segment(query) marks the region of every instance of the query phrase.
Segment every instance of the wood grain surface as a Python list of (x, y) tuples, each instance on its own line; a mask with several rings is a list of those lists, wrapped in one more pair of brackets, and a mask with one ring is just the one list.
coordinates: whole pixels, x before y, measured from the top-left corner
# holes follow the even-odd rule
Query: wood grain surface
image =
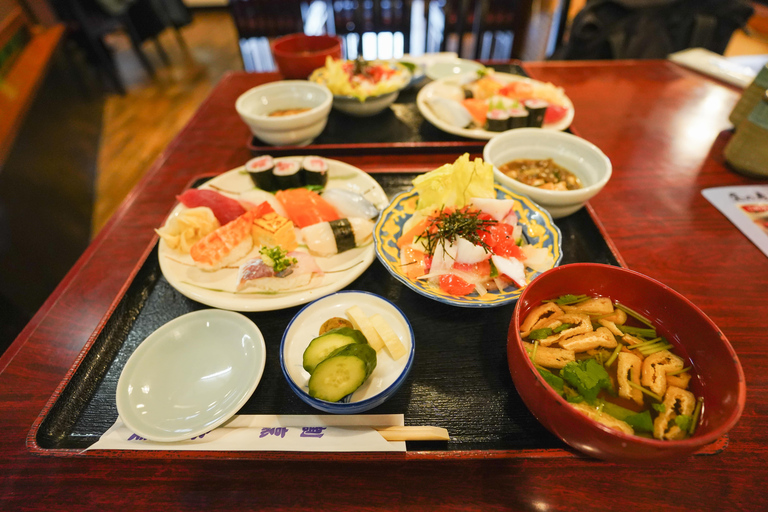
[[(768, 485), (768, 434), (763, 424), (768, 416), (768, 346), (763, 326), (768, 270), (767, 258), (700, 195), (707, 187), (755, 183), (727, 169), (721, 151), (729, 136), (727, 116), (739, 96), (736, 90), (664, 61), (631, 62), (527, 64), (530, 75), (563, 86), (576, 107), (575, 131), (601, 148), (611, 158), (615, 170), (610, 184), (590, 203), (629, 267), (660, 280), (692, 300), (718, 324), (738, 352), (747, 378), (748, 396), (745, 410), (722, 453), (645, 466), (610, 464), (579, 456), (558, 459), (473, 457), (463, 460), (414, 460), (383, 462), (326, 460), (300, 462), (220, 460), (140, 458), (44, 457), (30, 454), (27, 438), (33, 422), (129, 282), (136, 266), (174, 202), (174, 197), (197, 175), (224, 172), (248, 160), (247, 130), (232, 109), (235, 97), (248, 88), (279, 76), (233, 74), (225, 77), (188, 124), (147, 173), (45, 305), (0, 360), (0, 509), (99, 509), (140, 510), (152, 508), (223, 510), (279, 509), (320, 510), (766, 510), (768, 499), (762, 490)], [(402, 155), (386, 154), (345, 157), (345, 161), (371, 172), (394, 170), (427, 171), (456, 158), (455, 154)]]

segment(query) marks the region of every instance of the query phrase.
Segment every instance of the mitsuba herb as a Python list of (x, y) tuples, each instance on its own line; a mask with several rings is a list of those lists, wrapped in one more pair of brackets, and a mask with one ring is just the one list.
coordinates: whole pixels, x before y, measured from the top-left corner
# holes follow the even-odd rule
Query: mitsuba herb
[(585, 401), (591, 404), (595, 401), (600, 390), (604, 389), (613, 393), (613, 387), (609, 375), (603, 366), (593, 359), (587, 359), (579, 362), (568, 362), (560, 372), (560, 377), (571, 386), (575, 388)]

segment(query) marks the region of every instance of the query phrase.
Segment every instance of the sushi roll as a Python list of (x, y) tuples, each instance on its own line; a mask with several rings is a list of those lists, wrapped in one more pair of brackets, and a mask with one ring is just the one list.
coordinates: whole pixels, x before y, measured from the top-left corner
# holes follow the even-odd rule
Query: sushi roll
[(328, 163), (326, 159), (318, 156), (308, 156), (303, 159), (302, 165), (304, 174), (303, 178), (306, 185), (313, 185), (323, 187), (327, 184), (328, 178)]
[(297, 160), (289, 159), (276, 161), (272, 172), (274, 180), (275, 189), (283, 190), (291, 188), (295, 188), (302, 187), (304, 184), (301, 171), (301, 165)]
[(507, 111), (509, 115), (509, 128), (512, 129), (524, 127), (528, 127), (528, 121), (529, 115), (528, 111), (524, 108), (512, 108)]
[(275, 185), (273, 175), (274, 162), (272, 157), (268, 155), (264, 155), (251, 159), (245, 164), (245, 168), (254, 184), (258, 188), (265, 190), (275, 190)]
[(499, 132), (507, 130), (509, 127), (509, 120), (510, 116), (506, 110), (498, 109), (493, 109), (488, 112), (486, 119), (486, 130), (490, 131)]
[(315, 255), (325, 257), (340, 253), (362, 245), (371, 239), (374, 223), (369, 219), (350, 217), (327, 222), (317, 223), (301, 229), (301, 234), (310, 252)]
[(547, 101), (536, 99), (532, 99), (524, 102), (524, 105), (529, 114), (527, 127), (542, 127), (544, 118), (548, 105)]

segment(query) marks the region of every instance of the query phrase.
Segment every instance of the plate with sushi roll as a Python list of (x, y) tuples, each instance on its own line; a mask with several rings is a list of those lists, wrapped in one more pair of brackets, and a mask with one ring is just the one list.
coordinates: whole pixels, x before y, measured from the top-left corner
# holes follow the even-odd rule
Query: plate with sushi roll
[(425, 85), (417, 96), (417, 106), (422, 115), (432, 124), (445, 132), (474, 139), (489, 139), (500, 132), (521, 127), (535, 127), (557, 130), (566, 130), (570, 125), (574, 116), (573, 104), (560, 87), (518, 75), (497, 72), (487, 68), (476, 72), (442, 78)]
[(381, 213), (373, 233), (377, 257), (394, 277), (419, 294), (449, 305), (471, 308), (499, 307), (516, 301), (525, 287), (541, 273), (558, 265), (562, 258), (562, 234), (547, 212), (526, 197), (494, 184), (492, 166), (479, 158), (470, 161), (468, 153), (451, 163), (413, 179), (414, 188), (395, 197)]
[(304, 304), (344, 288), (367, 269), (375, 257), (371, 232), (378, 214), (388, 203), (387, 195), (378, 183), (364, 171), (340, 161), (316, 156), (275, 158), (265, 155), (250, 160), (243, 166), (218, 175), (197, 188), (187, 190), (176, 197), (179, 201), (157, 232), (160, 238), (158, 252), (161, 271), (170, 284), (185, 296), (209, 306), (236, 311), (270, 311)]

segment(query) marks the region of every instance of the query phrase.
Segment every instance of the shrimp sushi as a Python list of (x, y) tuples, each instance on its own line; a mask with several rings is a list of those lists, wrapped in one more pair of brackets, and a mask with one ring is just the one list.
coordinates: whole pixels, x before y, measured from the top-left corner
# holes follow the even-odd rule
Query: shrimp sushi
[(296, 189), (282, 190), (277, 192), (275, 196), (283, 207), (288, 217), (297, 227), (302, 228), (315, 224), (323, 222), (327, 222), (339, 219), (340, 216), (332, 205), (327, 202), (318, 194), (305, 188), (294, 188)]
[(267, 154), (250, 160), (245, 164), (245, 168), (254, 184), (258, 188), (264, 190), (271, 191), (276, 189), (275, 184), (275, 180), (273, 174), (273, 170), (275, 166), (273, 158)]
[(208, 271), (218, 270), (245, 257), (253, 247), (252, 226), (257, 212), (251, 210), (225, 225), (221, 226), (204, 237), (190, 247), (190, 255), (198, 268)]
[(311, 253), (323, 257), (340, 253), (362, 245), (371, 240), (374, 224), (370, 219), (352, 217), (319, 223), (301, 229), (301, 234)]

